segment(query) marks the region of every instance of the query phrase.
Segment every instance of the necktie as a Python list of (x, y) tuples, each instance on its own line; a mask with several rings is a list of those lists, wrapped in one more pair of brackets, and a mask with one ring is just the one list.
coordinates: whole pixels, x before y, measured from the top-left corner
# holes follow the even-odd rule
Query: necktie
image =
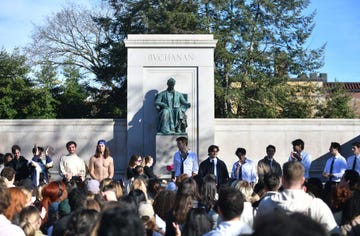
[[(330, 168), (330, 175), (333, 173), (333, 169), (335, 160), (335, 157), (334, 157), (331, 163)], [(334, 176), (330, 176), (329, 181), (330, 180), (331, 181), (333, 177)]]
[(269, 162), (270, 166), (270, 173), (271, 175), (273, 171), (272, 170), (272, 164), (273, 160), (271, 158), (270, 160), (270, 164)]
[(238, 172), (238, 179), (241, 180), (242, 180), (242, 166), (239, 162), (239, 165), (241, 165)]
[(184, 161), (185, 161), (187, 157), (187, 153), (186, 156), (182, 156), (181, 154), (181, 174), (185, 173), (184, 172)]
[(356, 162), (357, 156), (354, 156), (354, 160), (352, 168), (352, 170), (355, 170), (356, 164)]

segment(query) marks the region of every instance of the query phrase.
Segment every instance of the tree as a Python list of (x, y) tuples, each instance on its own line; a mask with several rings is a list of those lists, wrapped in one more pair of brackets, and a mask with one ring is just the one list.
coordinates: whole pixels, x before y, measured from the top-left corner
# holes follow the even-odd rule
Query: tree
[(26, 96), (29, 94), (33, 94), (30, 88), (32, 86), (27, 76), (30, 71), (30, 67), (25, 63), (27, 58), (23, 55), (21, 55), (19, 49), (15, 49), (12, 53), (8, 53), (4, 48), (0, 52), (0, 118), (4, 119), (27, 118), (30, 111), (26, 110), (28, 105), (31, 100), (27, 100)]
[[(109, 117), (117, 117), (120, 113), (124, 118), (126, 115), (126, 103), (117, 103), (114, 105), (113, 101), (117, 99), (119, 95), (124, 96), (124, 75), (118, 73), (117, 71), (120, 66), (124, 71), (123, 61), (118, 59), (110, 60), (104, 57), (103, 48), (100, 47), (108, 36), (108, 29), (96, 23), (96, 19), (104, 17), (107, 13), (98, 9), (91, 11), (75, 5), (69, 5), (53, 16), (46, 19), (46, 23), (42, 26), (36, 26), (32, 37), (33, 41), (27, 49), (35, 64), (45, 64), (50, 63), (58, 68), (65, 67), (65, 71), (75, 67), (79, 68), (77, 72), (79, 76), (75, 81), (73, 77), (67, 81), (65, 88), (77, 91), (82, 91), (78, 98), (74, 98), (75, 94), (71, 95), (75, 100), (71, 102), (68, 100), (75, 107), (74, 101), (81, 102), (77, 105), (83, 108), (82, 112), (86, 111), (90, 112), (89, 108), (84, 109), (82, 100), (84, 93), (83, 89), (86, 87), (87, 93), (93, 96), (90, 100), (99, 99), (95, 104), (108, 103), (112, 103), (111, 110), (107, 110), (98, 108), (94, 108), (91, 113), (87, 113), (77, 114), (76, 117), (97, 117), (106, 115)], [(66, 110), (66, 106), (62, 105), (58, 111), (64, 113), (58, 113), (58, 117), (76, 118), (71, 116), (73, 111)], [(74, 88), (74, 82), (82, 82), (80, 80), (93, 81), (83, 88)], [(101, 111), (105, 114), (96, 114), (96, 111)], [(112, 58), (116, 58), (122, 54), (118, 54)], [(125, 110), (125, 112), (118, 112), (118, 110)], [(61, 97), (66, 100), (67, 98)]]
[[(305, 46), (306, 40), (312, 33), (314, 13), (304, 17), (303, 11), (308, 5), (308, 1), (297, 0), (285, 1), (270, 1), (264, 0), (242, 1), (233, 0), (229, 1), (216, 1), (216, 4), (209, 1), (203, 13), (209, 19), (215, 19), (208, 25), (219, 41), (215, 53), (216, 66), (215, 79), (215, 89), (216, 117), (244, 117), (253, 118), (257, 117), (276, 118), (285, 117), (289, 112), (288, 105), (302, 103), (297, 97), (288, 83), (290, 77), (305, 73), (309, 73), (320, 68), (322, 64), (322, 55), (324, 51), (324, 46), (318, 49), (310, 50)], [(292, 115), (299, 114), (311, 116), (296, 110), (298, 106), (292, 106)], [(238, 109), (233, 109), (234, 105)]]
[(329, 83), (328, 86), (324, 88), (324, 100), (321, 104), (319, 108), (319, 116), (325, 118), (354, 118), (355, 116), (354, 112), (350, 108), (348, 104), (351, 99), (350, 95), (346, 93), (343, 84), (337, 82), (333, 83)]
[(63, 85), (61, 85), (61, 91), (56, 98), (60, 103), (57, 112), (58, 118), (89, 118), (91, 113), (91, 99), (89, 100), (90, 95), (88, 85), (80, 82), (82, 78), (78, 67), (70, 63), (66, 63), (69, 64), (63, 68), (63, 76), (65, 77), (65, 81)]

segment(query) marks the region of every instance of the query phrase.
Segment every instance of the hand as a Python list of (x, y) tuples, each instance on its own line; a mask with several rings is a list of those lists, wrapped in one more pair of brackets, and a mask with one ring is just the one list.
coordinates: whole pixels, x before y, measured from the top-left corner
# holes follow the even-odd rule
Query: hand
[(69, 173), (65, 173), (65, 177), (67, 181), (70, 181), (72, 178), (72, 174), (68, 172)]
[(49, 150), (49, 148), (48, 145), (45, 151), (45, 156), (48, 156)]
[(179, 224), (178, 224), (174, 222), (172, 224), (174, 228), (175, 234), (175, 236), (181, 236), (181, 232), (180, 229)]
[(292, 158), (297, 160), (300, 161), (302, 160), (301, 156), (302, 155), (296, 152), (291, 152), (291, 156)]

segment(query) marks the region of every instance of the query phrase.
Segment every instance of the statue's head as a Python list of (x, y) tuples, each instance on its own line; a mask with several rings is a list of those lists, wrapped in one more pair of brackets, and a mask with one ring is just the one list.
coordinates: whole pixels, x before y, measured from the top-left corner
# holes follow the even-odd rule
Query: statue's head
[(167, 85), (173, 87), (174, 87), (174, 86), (176, 82), (174, 78), (170, 78), (169, 80), (168, 78)]

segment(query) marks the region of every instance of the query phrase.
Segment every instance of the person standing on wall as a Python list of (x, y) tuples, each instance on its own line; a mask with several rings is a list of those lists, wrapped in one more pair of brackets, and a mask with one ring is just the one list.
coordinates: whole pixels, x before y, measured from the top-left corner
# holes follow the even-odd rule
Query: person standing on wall
[(254, 187), (257, 181), (257, 175), (256, 164), (251, 160), (246, 157), (246, 149), (244, 148), (237, 148), (235, 155), (238, 157), (239, 161), (235, 162), (233, 165), (231, 174), (231, 178), (234, 179), (243, 180), (248, 182)]
[(347, 169), (355, 170), (356, 171), (360, 174), (360, 142), (355, 142), (353, 143), (352, 144), (352, 151), (354, 155), (351, 156), (347, 158)]
[(335, 142), (331, 142), (330, 148), (329, 149), (331, 156), (327, 161), (325, 165), (323, 173), (323, 177), (328, 178), (328, 179), (325, 186), (325, 190), (329, 191), (331, 188), (331, 186), (333, 186), (340, 182), (341, 179), (344, 173), (347, 168), (347, 164), (346, 160), (340, 153), (341, 149), (341, 145), (339, 143)]
[(179, 151), (175, 152), (173, 160), (175, 176), (176, 177), (180, 176), (182, 174), (186, 174), (190, 177), (197, 175), (199, 169), (198, 158), (195, 152), (191, 151), (188, 147), (188, 138), (183, 136), (181, 136), (176, 139), (178, 150)]
[(275, 156), (276, 149), (274, 145), (269, 145), (266, 147), (266, 151), (267, 155), (262, 159), (258, 162), (257, 168), (258, 172), (259, 182), (263, 182), (264, 176), (267, 174), (274, 174), (279, 177), (283, 176), (282, 175), (282, 169), (280, 164), (274, 159), (274, 154)]
[(106, 178), (113, 178), (114, 174), (114, 163), (113, 159), (110, 155), (110, 151), (108, 146), (106, 140), (102, 139), (97, 142), (96, 150), (94, 156), (91, 157), (89, 161), (89, 170), (91, 178), (98, 180), (100, 182), (102, 180)]
[(288, 161), (298, 161), (302, 163), (305, 169), (305, 173), (304, 176), (306, 180), (309, 178), (309, 173), (311, 165), (312, 160), (310, 154), (304, 151), (304, 141), (300, 139), (297, 139), (293, 141), (292, 140), (293, 150), (290, 154)]
[(211, 174), (215, 175), (216, 179), (216, 182), (218, 187), (227, 183), (229, 179), (229, 175), (227, 167), (224, 161), (220, 160), (217, 155), (219, 151), (219, 147), (215, 145), (210, 145), (208, 149), (208, 158), (201, 162), (199, 167), (199, 171), (198, 173), (201, 177), (205, 177), (207, 174)]
[(85, 180), (86, 170), (86, 166), (84, 160), (79, 157), (76, 152), (77, 146), (76, 142), (74, 141), (69, 141), (66, 145), (66, 146), (68, 153), (67, 155), (61, 157), (60, 161), (60, 165), (59, 174), (63, 177), (64, 181), (68, 182), (73, 179), (79, 179), (79, 178), (83, 181)]
[(21, 149), (19, 145), (13, 145), (11, 149), (13, 155), (13, 159), (8, 163), (5, 166), (13, 168), (16, 172), (15, 179), (15, 183), (17, 183), (24, 179), (29, 178), (30, 173), (29, 164), (28, 160), (23, 156), (21, 154)]

